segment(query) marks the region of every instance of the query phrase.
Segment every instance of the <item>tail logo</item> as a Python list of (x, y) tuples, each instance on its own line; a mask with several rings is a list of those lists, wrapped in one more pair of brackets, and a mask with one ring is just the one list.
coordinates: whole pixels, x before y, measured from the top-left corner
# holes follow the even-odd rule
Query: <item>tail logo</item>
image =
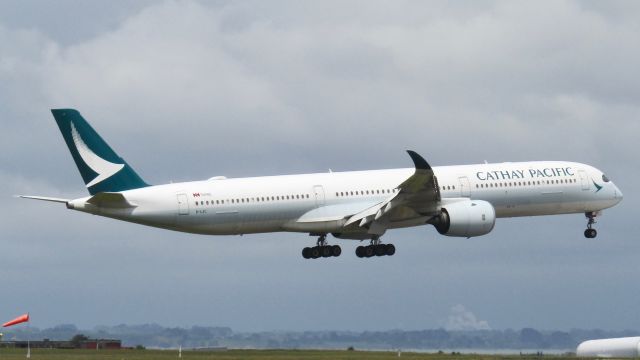
[(118, 164), (110, 162), (100, 157), (91, 150), (86, 144), (74, 126), (73, 122), (71, 122), (71, 126), (72, 138), (76, 148), (80, 156), (87, 166), (96, 173), (99, 174), (92, 180), (85, 185), (88, 188), (109, 178), (124, 168), (125, 164)]

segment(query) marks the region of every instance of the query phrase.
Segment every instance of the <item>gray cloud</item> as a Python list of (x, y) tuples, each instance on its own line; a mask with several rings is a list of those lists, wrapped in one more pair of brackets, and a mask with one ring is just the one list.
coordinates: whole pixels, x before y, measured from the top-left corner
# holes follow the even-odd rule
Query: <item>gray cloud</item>
[[(82, 326), (129, 321), (184, 325), (199, 323), (225, 325), (240, 329), (362, 329), (435, 327), (455, 304), (463, 304), (483, 314), (494, 327), (635, 327), (640, 318), (634, 315), (638, 293), (626, 280), (637, 276), (635, 235), (640, 229), (634, 217), (635, 182), (640, 173), (634, 150), (639, 131), (638, 6), (632, 3), (554, 1), (541, 4), (502, 2), (435, 3), (397, 2), (228, 2), (210, 3), (170, 1), (76, 7), (71, 1), (47, 13), (80, 19), (82, 23), (42, 19), (33, 3), (3, 5), (0, 29), (0, 115), (4, 129), (0, 143), (0, 175), (6, 199), (0, 205), (2, 241), (0, 282), (16, 291), (2, 296), (5, 312), (33, 311), (36, 326), (72, 321)], [(590, 163), (606, 171), (625, 193), (625, 201), (602, 217), (598, 241), (582, 240), (583, 216), (500, 220), (493, 234), (477, 239), (444, 239), (429, 228), (394, 231), (385, 236), (399, 247), (397, 257), (365, 263), (352, 256), (349, 242), (341, 259), (327, 262), (304, 262), (298, 254), (312, 240), (303, 234), (274, 234), (237, 237), (206, 237), (174, 233), (69, 212), (58, 206), (12, 199), (14, 193), (32, 193), (64, 197), (85, 196), (82, 183), (48, 110), (53, 107), (77, 107), (122, 156), (152, 183), (206, 178), (215, 175), (237, 176), (411, 166), (403, 149), (414, 148), (436, 165), (497, 161), (564, 159)], [(95, 23), (85, 20), (100, 12)]]

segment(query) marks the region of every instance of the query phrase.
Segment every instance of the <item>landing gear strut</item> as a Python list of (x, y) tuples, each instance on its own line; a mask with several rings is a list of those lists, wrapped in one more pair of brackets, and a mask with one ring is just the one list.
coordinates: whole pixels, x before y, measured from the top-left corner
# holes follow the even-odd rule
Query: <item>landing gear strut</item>
[(341, 250), (340, 246), (336, 245), (331, 246), (327, 243), (326, 238), (326, 234), (321, 234), (318, 239), (315, 247), (306, 247), (302, 250), (302, 254), (303, 258), (308, 259), (316, 259), (321, 257), (325, 258), (330, 257), (337, 257), (341, 255)]
[(584, 236), (587, 238), (595, 238), (597, 235), (597, 231), (591, 227), (596, 223), (595, 218), (597, 214), (598, 213), (592, 212), (586, 212), (585, 215), (588, 219), (587, 229), (584, 232)]
[(382, 244), (378, 236), (371, 239), (370, 245), (366, 246), (358, 246), (356, 249), (356, 255), (360, 258), (369, 258), (375, 256), (391, 256), (395, 254), (395, 246), (392, 244)]

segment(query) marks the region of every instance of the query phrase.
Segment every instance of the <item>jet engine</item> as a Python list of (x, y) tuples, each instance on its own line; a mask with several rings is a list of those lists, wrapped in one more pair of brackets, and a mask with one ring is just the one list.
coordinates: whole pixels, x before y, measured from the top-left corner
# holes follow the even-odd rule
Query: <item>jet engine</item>
[(496, 216), (494, 207), (489, 202), (480, 200), (463, 200), (441, 206), (441, 214), (434, 223), (434, 226), (440, 234), (448, 236), (461, 237), (471, 237), (484, 235), (489, 233), (494, 228)]

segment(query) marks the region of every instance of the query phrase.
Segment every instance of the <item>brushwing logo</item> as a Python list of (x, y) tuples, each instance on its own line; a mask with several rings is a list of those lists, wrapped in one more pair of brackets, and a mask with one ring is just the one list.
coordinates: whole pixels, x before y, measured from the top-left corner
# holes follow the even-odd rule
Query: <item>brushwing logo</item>
[(604, 186), (598, 185), (593, 179), (592, 181), (593, 183), (596, 188), (596, 192), (595, 190), (596, 193), (600, 191), (603, 187)]
[(88, 188), (105, 180), (112, 176), (124, 168), (124, 164), (116, 164), (103, 159), (94, 153), (86, 144), (74, 126), (73, 122), (71, 122), (72, 139), (79, 154), (82, 159), (88, 167), (98, 174), (93, 180), (86, 184), (87, 189)]

